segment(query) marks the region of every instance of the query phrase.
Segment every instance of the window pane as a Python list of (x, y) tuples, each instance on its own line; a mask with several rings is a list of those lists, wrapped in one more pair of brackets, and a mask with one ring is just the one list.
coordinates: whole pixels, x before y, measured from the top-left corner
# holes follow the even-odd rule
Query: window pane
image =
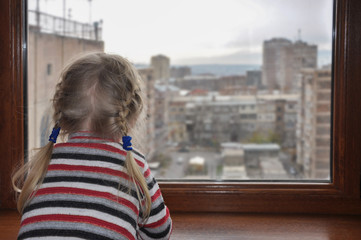
[(69, 1), (53, 0), (29, 0), (28, 123), (29, 128), (28, 137), (29, 149), (44, 145), (47, 141), (51, 127), (50, 99), (61, 70), (72, 58), (82, 53), (92, 51), (104, 51), (119, 54), (131, 60), (138, 68), (145, 86), (147, 105), (147, 119), (143, 136), (138, 136), (138, 147), (145, 153), (154, 175), (159, 179), (256, 180), (330, 180), (331, 113), (332, 77), (332, 42), (333, 0), (280, 0), (276, 1), (258, 0), (186, 0), (182, 1), (166, 0), (144, 1), (90, 0)]

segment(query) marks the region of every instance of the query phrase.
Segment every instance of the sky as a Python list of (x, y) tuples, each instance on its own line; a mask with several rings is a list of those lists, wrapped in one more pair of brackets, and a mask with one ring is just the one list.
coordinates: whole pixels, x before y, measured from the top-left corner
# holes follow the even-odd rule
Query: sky
[[(171, 58), (171, 64), (185, 65), (190, 64), (262, 64), (262, 42), (278, 36), (294, 41), (300, 39), (310, 44), (318, 45), (319, 65), (329, 64), (331, 60), (332, 38), (332, 18), (333, 0), (327, 0), (180, 0), (74, 0), (70, 1), (58, 0), (38, 0), (40, 11), (59, 16), (63, 16), (63, 5), (65, 1), (66, 18), (71, 8), (71, 19), (82, 22), (103, 21), (103, 39), (105, 43), (105, 51), (122, 55), (136, 63), (148, 64), (152, 55), (162, 54)], [(36, 8), (36, 0), (28, 0), (30, 10)]]

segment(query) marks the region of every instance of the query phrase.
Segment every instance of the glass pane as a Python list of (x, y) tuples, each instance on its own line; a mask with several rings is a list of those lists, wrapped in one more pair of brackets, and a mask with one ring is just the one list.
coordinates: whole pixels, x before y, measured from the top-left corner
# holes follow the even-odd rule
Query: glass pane
[(146, 87), (147, 113), (146, 131), (143, 136), (139, 136), (138, 147), (146, 156), (153, 173), (158, 179), (253, 180), (330, 180), (331, 170), (330, 148), (331, 144), (332, 46), (333, 0), (194, 0), (175, 1), (171, 0), (140, 0), (128, 1), (110, 0), (106, 1), (94, 0), (63, 1), (59, 0), (29, 0), (28, 127), (28, 143), (30, 149), (44, 145), (47, 141), (51, 127), (50, 102), (60, 71), (70, 59), (81, 53), (92, 51), (101, 51), (117, 53), (131, 60), (139, 70)]

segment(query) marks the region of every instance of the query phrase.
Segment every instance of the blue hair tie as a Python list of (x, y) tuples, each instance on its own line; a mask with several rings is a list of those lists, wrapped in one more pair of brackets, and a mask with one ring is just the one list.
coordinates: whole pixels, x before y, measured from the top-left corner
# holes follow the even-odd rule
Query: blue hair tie
[(49, 138), (49, 142), (50, 141), (54, 143), (56, 143), (56, 141), (60, 131), (60, 127), (56, 128), (54, 127), (51, 134)]
[(129, 147), (133, 144), (129, 141), (131, 141), (132, 137), (128, 136), (124, 136), (122, 137), (123, 145), (123, 149), (127, 151), (132, 150), (132, 147)]

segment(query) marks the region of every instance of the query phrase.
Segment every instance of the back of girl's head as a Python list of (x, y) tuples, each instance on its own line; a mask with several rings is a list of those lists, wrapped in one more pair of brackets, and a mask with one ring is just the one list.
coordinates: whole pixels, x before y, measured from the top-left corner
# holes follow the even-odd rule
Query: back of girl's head
[(67, 67), (62, 73), (60, 81), (57, 85), (56, 92), (53, 100), (54, 114), (53, 118), (57, 125), (60, 126), (64, 134), (75, 132), (81, 130), (87, 130), (108, 138), (118, 139), (127, 134), (130, 129), (130, 125), (136, 121), (143, 108), (143, 103), (141, 95), (141, 83), (140, 78), (134, 66), (127, 60), (117, 55), (102, 53), (91, 53), (76, 60)]
[[(91, 131), (99, 136), (118, 140), (123, 136), (127, 135), (128, 131), (136, 122), (143, 109), (143, 103), (141, 95), (141, 82), (138, 73), (132, 64), (121, 56), (102, 53), (93, 53), (80, 58), (69, 65), (63, 72), (57, 86), (53, 101), (55, 127), (61, 127), (63, 135), (83, 130)], [(46, 173), (49, 162), (51, 158), (53, 147), (53, 141), (49, 141), (49, 143), (39, 149), (32, 159), (17, 170), (12, 177), (13, 188), (20, 193), (17, 205), (19, 211), (22, 212), (27, 203), (32, 199), (31, 193), (39, 187)], [(138, 199), (141, 199), (140, 191), (145, 193), (145, 205), (144, 216), (150, 216), (151, 200), (150, 195), (146, 181), (133, 157), (131, 151), (127, 151), (125, 166), (130, 177), (137, 191)], [(28, 175), (24, 183), (24, 175)]]

